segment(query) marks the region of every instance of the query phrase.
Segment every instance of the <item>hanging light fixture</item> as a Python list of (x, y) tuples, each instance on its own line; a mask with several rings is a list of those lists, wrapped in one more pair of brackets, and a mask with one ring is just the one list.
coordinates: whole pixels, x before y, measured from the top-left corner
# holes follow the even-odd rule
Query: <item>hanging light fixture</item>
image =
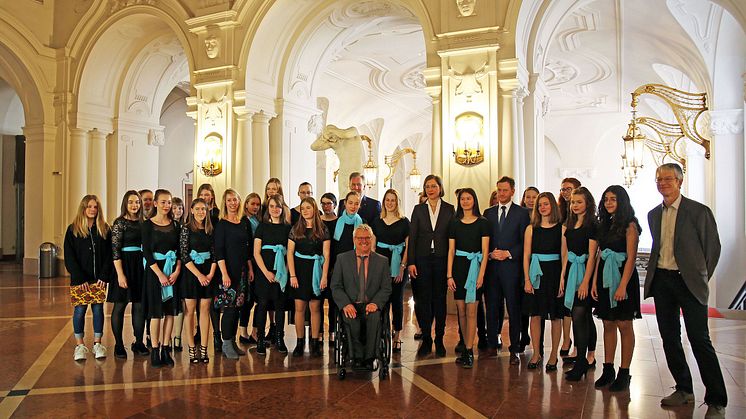
[(627, 134), (623, 136), (624, 148), (624, 153), (622, 156), (624, 163), (624, 167), (629, 167), (634, 169), (635, 171), (643, 167), (643, 156), (646, 138), (642, 133), (636, 122), (636, 109), (632, 108), (632, 118), (628, 126)]
[(215, 132), (214, 132), (207, 135), (200, 143), (198, 149), (198, 155), (200, 159), (198, 162), (198, 166), (204, 175), (210, 177), (216, 176), (222, 173), (223, 140), (221, 135)]
[(421, 174), (417, 168), (416, 163), (416, 151), (409, 147), (398, 149), (391, 155), (387, 156), (384, 159), (386, 164), (389, 168), (389, 173), (384, 180), (384, 184), (389, 183), (389, 187), (392, 187), (392, 180), (399, 162), (406, 154), (411, 154), (413, 157), (413, 167), (409, 174), (409, 181), (410, 189), (416, 193), (419, 193), (421, 189)]
[(367, 142), (368, 148), (368, 158), (367, 162), (363, 166), (363, 173), (365, 181), (367, 187), (370, 188), (375, 186), (377, 182), (378, 170), (378, 166), (373, 159), (372, 150), (372, 140), (368, 136), (362, 135), (361, 138), (363, 141)]

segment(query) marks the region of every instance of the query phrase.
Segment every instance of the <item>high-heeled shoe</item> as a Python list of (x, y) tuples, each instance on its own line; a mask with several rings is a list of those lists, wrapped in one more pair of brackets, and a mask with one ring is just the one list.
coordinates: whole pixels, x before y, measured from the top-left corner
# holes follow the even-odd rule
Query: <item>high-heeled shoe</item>
[(588, 369), (588, 365), (587, 360), (581, 358), (581, 360), (575, 363), (574, 367), (566, 373), (565, 378), (569, 381), (580, 381), (587, 373)]
[(557, 367), (558, 361), (554, 361), (556, 362), (553, 364), (547, 363), (545, 367), (545, 370), (547, 373), (557, 371)]
[(629, 375), (629, 368), (620, 368), (616, 378), (613, 382), (609, 387), (609, 392), (620, 392), (628, 390), (630, 385), (631, 379), (631, 375)]
[(535, 362), (529, 362), (527, 366), (527, 369), (531, 370), (535, 370), (536, 369), (542, 364), (543, 359), (542, 357), (538, 357), (540, 358)]
[(201, 362), (204, 363), (209, 363), (209, 358), (206, 346), (201, 346), (200, 344), (199, 349), (199, 357)]
[(188, 346), (188, 351), (190, 363), (195, 364), (200, 362), (200, 360), (198, 354), (198, 347), (196, 347)]
[(572, 340), (570, 340), (568, 347), (568, 349), (560, 349), (559, 354), (560, 352), (560, 356), (564, 358), (569, 356), (569, 353), (572, 347)]
[(177, 336), (172, 338), (172, 346), (174, 351), (177, 352), (181, 352), (183, 351), (182, 340), (180, 336)]
[(603, 363), (603, 370), (602, 375), (594, 384), (595, 388), (601, 388), (606, 386), (610, 384), (615, 380), (616, 372), (614, 368), (614, 363)]
[(398, 340), (396, 341), (394, 341), (392, 347), (392, 352), (395, 353), (401, 353), (402, 340)]

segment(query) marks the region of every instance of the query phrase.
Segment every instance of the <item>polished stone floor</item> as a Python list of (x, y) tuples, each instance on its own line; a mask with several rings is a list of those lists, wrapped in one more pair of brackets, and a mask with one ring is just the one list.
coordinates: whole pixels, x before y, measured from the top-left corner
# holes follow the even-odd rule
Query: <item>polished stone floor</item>
[[(113, 339), (106, 319), (104, 342), (111, 355), (100, 362), (91, 357), (80, 363), (72, 361), (73, 342), (67, 278), (43, 280), (21, 275), (18, 265), (0, 262), (0, 417), (224, 417), (424, 417), (428, 418), (467, 417), (577, 418), (584, 417), (686, 418), (703, 416), (707, 406), (701, 406), (704, 393), (690, 348), (685, 344), (695, 380), (696, 405), (664, 411), (659, 404), (660, 397), (668, 394), (674, 384), (666, 366), (655, 318), (648, 315), (635, 323), (637, 339), (632, 369), (631, 391), (619, 394), (593, 388), (593, 381), (601, 374), (600, 367), (578, 384), (565, 381), (561, 374), (526, 370), (530, 350), (523, 355), (521, 366), (510, 366), (506, 351), (496, 359), (476, 361), (473, 370), (464, 370), (453, 363), (457, 335), (455, 315), (448, 319), (447, 341), (448, 357), (415, 357), (416, 345), (408, 304), (402, 354), (394, 356), (390, 378), (383, 380), (369, 373), (350, 373), (343, 382), (336, 377), (331, 350), (322, 358), (293, 358), (270, 350), (262, 358), (252, 350), (237, 362), (213, 357), (208, 365), (190, 365), (184, 351), (173, 369), (151, 369), (146, 357), (113, 358)], [(725, 313), (725, 319), (710, 319), (711, 335), (719, 357), (730, 399), (726, 417), (746, 418), (746, 322), (741, 313)], [(294, 329), (288, 326), (286, 339), (291, 351), (295, 341)], [(89, 313), (86, 344), (91, 344), (92, 322)], [(131, 329), (128, 316), (125, 325), (125, 341)], [(602, 358), (603, 344), (599, 342), (598, 355)], [(507, 342), (507, 324), (502, 337)]]

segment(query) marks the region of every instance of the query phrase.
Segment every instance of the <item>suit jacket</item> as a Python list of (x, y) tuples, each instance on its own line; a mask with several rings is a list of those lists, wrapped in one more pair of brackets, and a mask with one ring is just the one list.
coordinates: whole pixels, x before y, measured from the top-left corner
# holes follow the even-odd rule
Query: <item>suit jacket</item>
[(448, 239), (449, 225), (455, 214), (454, 206), (442, 200), (441, 205), (435, 229), (433, 230), (430, 220), (430, 211), (428, 202), (416, 205), (413, 210), (411, 218), (408, 251), (408, 265), (414, 265), (417, 257), (424, 257), (430, 255), (431, 243), (434, 239), (435, 252), (435, 256), (440, 257), (447, 257), (449, 243)]
[[(382, 211), (381, 202), (367, 196), (363, 196), (358, 213), (362, 219), (365, 224), (372, 225), (373, 219), (379, 218)], [(345, 199), (342, 199), (339, 204), (338, 209), (338, 216), (341, 216), (345, 208)]]
[[(682, 196), (676, 219), (673, 246), (675, 260), (685, 284), (690, 291), (701, 304), (707, 305), (709, 292), (708, 283), (718, 262), (721, 248), (716, 222), (712, 212), (708, 207), (698, 202)], [(662, 205), (658, 205), (648, 213), (648, 220), (653, 241), (645, 282), (645, 298), (651, 296), (651, 291), (660, 251), (661, 225), (663, 210)]]
[[(331, 284), (331, 288), (334, 301), (340, 309), (349, 304), (354, 304), (358, 297), (359, 291), (359, 280), (357, 276), (357, 257), (354, 249), (338, 255), (334, 266)], [(371, 251), (368, 264), (367, 285), (365, 292), (368, 302), (375, 303), (379, 309), (383, 308), (388, 301), (392, 290), (389, 261), (386, 257)]]
[(500, 229), (499, 222), (500, 204), (496, 205), (485, 210), (484, 214), (491, 226), (489, 251), (496, 249), (509, 251), (512, 257), (503, 261), (493, 260), (489, 260), (487, 268), (487, 273), (488, 277), (502, 278), (506, 279), (511, 278), (520, 278), (523, 273), (523, 248), (524, 234), (527, 227), (530, 223), (530, 218), (528, 210), (516, 204), (511, 202), (503, 227)]

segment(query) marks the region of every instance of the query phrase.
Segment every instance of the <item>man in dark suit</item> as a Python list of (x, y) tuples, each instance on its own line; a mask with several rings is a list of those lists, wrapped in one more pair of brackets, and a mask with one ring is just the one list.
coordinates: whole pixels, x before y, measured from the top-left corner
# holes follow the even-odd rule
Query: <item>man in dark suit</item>
[[(370, 226), (363, 224), (356, 228), (353, 234), (356, 249), (340, 254), (337, 258), (333, 272), (331, 287), (334, 301), (341, 309), (344, 321), (349, 327), (351, 341), (350, 354), (356, 365), (372, 369), (378, 340), (380, 336), (381, 311), (389, 299), (392, 290), (390, 274), (390, 266), (387, 258), (371, 251), (373, 236)], [(360, 338), (363, 324), (366, 330), (364, 349)]]
[[(365, 190), (366, 188), (364, 175), (358, 172), (352, 172), (349, 177), (349, 185), (350, 191), (354, 191), (361, 195), (361, 201), (358, 213), (366, 224), (371, 225), (373, 220), (380, 217), (381, 209), (381, 203), (378, 201), (365, 195)], [(338, 210), (338, 216), (341, 216), (345, 208), (345, 199), (340, 199)]]
[(522, 284), (523, 260), (523, 243), (525, 231), (530, 222), (528, 210), (512, 202), (515, 191), (515, 180), (504, 175), (497, 183), (497, 192), (498, 204), (487, 209), (484, 214), (491, 226), (489, 259), (485, 283), (485, 294), (487, 318), (487, 334), (489, 348), (485, 355), (489, 357), (497, 357), (498, 337), (502, 328), (503, 318), (503, 301), (505, 301), (510, 319), (509, 325), (510, 347), (510, 365), (516, 365), (520, 362), (517, 353), (522, 352), (520, 348)]
[(719, 259), (721, 247), (716, 223), (712, 212), (707, 206), (682, 196), (680, 191), (683, 180), (683, 171), (677, 163), (662, 164), (656, 171), (656, 184), (664, 202), (647, 213), (653, 241), (645, 284), (645, 297), (654, 297), (658, 325), (668, 366), (676, 382), (676, 391), (661, 400), (662, 406), (677, 406), (694, 402), (692, 378), (681, 342), (679, 313), (682, 312), (690, 344), (695, 357), (706, 392), (704, 400), (708, 405), (707, 418), (724, 418), (727, 395), (723, 377), (717, 356), (710, 340), (708, 326), (708, 284)]
[(447, 283), (446, 273), (449, 244), (448, 237), (449, 225), (455, 214), (454, 206), (442, 200), (444, 194), (442, 181), (439, 176), (430, 174), (425, 178), (424, 190), (428, 200), (414, 207), (412, 214), (407, 250), (408, 254), (408, 268), (414, 296), (416, 316), (423, 334), (422, 342), (418, 351), (418, 356), (424, 356), (432, 352), (433, 341), (432, 336), (432, 324), (435, 319), (435, 351), (437, 356), (446, 356), (446, 350), (442, 340), (445, 332)]

